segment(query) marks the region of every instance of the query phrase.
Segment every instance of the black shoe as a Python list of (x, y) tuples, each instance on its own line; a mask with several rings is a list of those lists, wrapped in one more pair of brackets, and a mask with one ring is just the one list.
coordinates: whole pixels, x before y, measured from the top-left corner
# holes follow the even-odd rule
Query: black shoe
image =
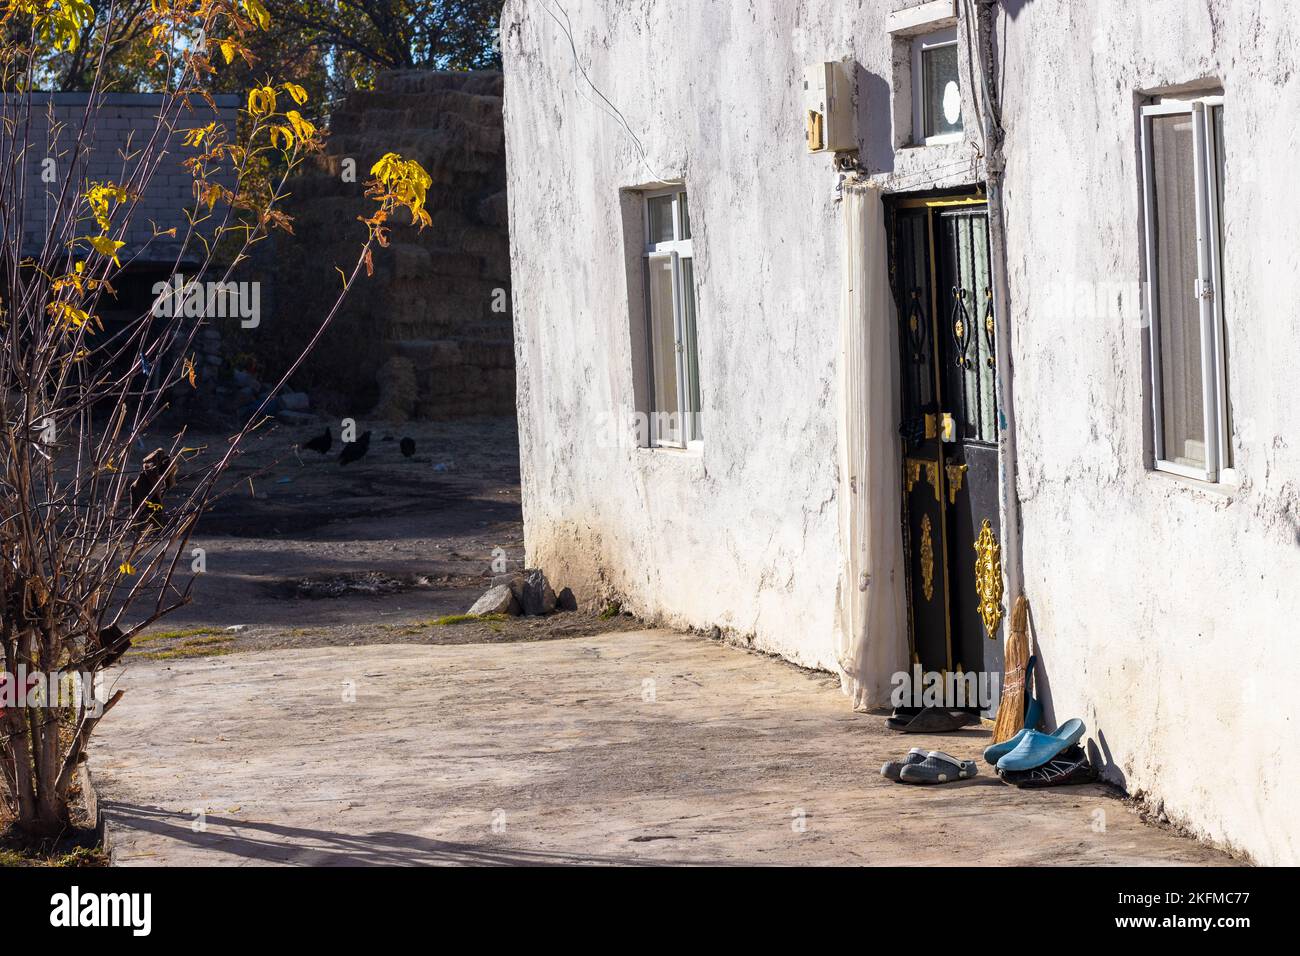
[(1004, 782), (1023, 789), (1040, 788), (1094, 782), (1098, 777), (1098, 771), (1090, 762), (1082, 747), (1073, 744), (1041, 766), (1027, 770), (1019, 771), (998, 770), (998, 775)]
[(933, 733), (937, 734), (948, 733), (972, 724), (977, 724), (981, 721), (977, 713), (934, 707), (925, 707), (913, 717), (899, 716), (888, 718), (886, 722), (887, 729), (907, 733)]

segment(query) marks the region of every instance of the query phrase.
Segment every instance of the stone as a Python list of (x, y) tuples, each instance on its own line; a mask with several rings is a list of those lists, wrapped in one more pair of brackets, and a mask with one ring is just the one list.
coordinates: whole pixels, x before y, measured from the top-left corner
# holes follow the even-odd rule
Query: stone
[(299, 412), (308, 410), (310, 407), (310, 399), (307, 393), (303, 392), (286, 392), (280, 395), (280, 407), (285, 410)]
[(541, 569), (526, 570), (523, 576), (521, 605), (524, 613), (530, 616), (542, 616), (555, 612), (557, 597)]
[(480, 597), (467, 612), (472, 615), (505, 614), (516, 615), (520, 614), (520, 606), (509, 584), (499, 584), (491, 587)]
[(280, 422), (289, 426), (302, 426), (314, 424), (318, 419), (314, 414), (307, 412), (299, 412), (282, 409), (276, 412), (274, 417)]
[(565, 587), (558, 593), (556, 603), (557, 609), (564, 611), (577, 611), (577, 605), (576, 597), (569, 587)]

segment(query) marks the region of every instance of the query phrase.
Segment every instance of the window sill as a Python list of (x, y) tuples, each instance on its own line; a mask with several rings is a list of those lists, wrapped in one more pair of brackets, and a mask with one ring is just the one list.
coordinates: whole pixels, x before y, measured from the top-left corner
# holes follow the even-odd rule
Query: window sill
[(889, 11), (886, 20), (886, 31), (895, 37), (910, 37), (944, 28), (957, 26), (956, 4), (951, 0), (927, 0), (918, 4)]
[(1147, 467), (1148, 475), (1159, 481), (1177, 487), (1181, 487), (1190, 492), (1198, 493), (1219, 502), (1230, 503), (1240, 489), (1240, 483), (1235, 471), (1228, 471), (1223, 479), (1217, 482), (1212, 482), (1179, 474), (1175, 472), (1155, 467)]
[(900, 149), (904, 150), (915, 149), (922, 149), (928, 147), (934, 147), (949, 146), (964, 143), (966, 136), (965, 132), (961, 131), (927, 137), (923, 140), (906, 143)]
[(695, 442), (685, 447), (666, 445), (639, 446), (639, 451), (648, 454), (657, 453), (670, 457), (693, 458), (702, 458), (703, 442)]
[(686, 448), (674, 447), (639, 446), (633, 460), (635, 469), (640, 473), (641, 479), (656, 484), (661, 481), (694, 483), (706, 479), (708, 473), (701, 444)]

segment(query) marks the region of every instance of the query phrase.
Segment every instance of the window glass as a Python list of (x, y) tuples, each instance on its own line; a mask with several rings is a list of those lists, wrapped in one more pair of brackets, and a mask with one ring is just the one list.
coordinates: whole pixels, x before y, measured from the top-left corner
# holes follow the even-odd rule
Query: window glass
[[(1219, 279), (1216, 284), (1215, 295), (1221, 310), (1225, 301), (1226, 289), (1222, 279), (1222, 251), (1224, 244), (1223, 192), (1225, 179), (1224, 112), (1220, 105), (1209, 110), (1213, 123), (1212, 127), (1215, 140), (1216, 177), (1214, 188), (1214, 200), (1216, 208), (1215, 225), (1217, 230)], [(1231, 437), (1233, 433), (1231, 403), (1225, 394), (1223, 412), (1225, 441), (1220, 449), (1221, 467), (1232, 468)], [(1220, 359), (1225, 369), (1229, 366), (1230, 345), (1227, 326), (1221, 329), (1222, 342)]]
[(698, 366), (698, 349), (696, 333), (696, 308), (692, 258), (682, 258), (680, 262), (683, 290), (683, 333), (688, 395), (688, 407), (693, 425), (690, 436), (694, 440), (702, 440), (701, 411)]
[(958, 132), (962, 130), (960, 89), (958, 79), (957, 45), (954, 43), (928, 49), (923, 48), (921, 53), (922, 89), (924, 125), (923, 136), (928, 137)]
[(1198, 272), (1193, 122), (1190, 113), (1150, 117), (1156, 264), (1155, 268), (1161, 410), (1165, 459), (1181, 465), (1204, 467), (1206, 463), (1201, 329), (1199, 304), (1194, 292)]
[(647, 201), (649, 225), (649, 239), (650, 243), (670, 242), (674, 240), (674, 231), (672, 205), (673, 197), (669, 196), (652, 197)]
[(648, 259), (648, 277), (654, 412), (658, 426), (653, 432), (662, 441), (680, 442), (679, 396), (677, 382), (673, 270), (671, 256), (653, 256)]
[(1210, 107), (1209, 113), (1211, 117), (1213, 133), (1215, 140), (1216, 173), (1215, 192), (1215, 201), (1217, 206), (1220, 248), (1222, 248), (1222, 234), (1223, 184), (1225, 180), (1224, 171), (1225, 154), (1224, 145), (1224, 120), (1223, 107)]
[(689, 201), (683, 189), (664, 195), (646, 195), (645, 204), (647, 247), (645, 252), (646, 300), (646, 340), (649, 388), (643, 399), (650, 414), (650, 444), (682, 446), (701, 439), (698, 352), (696, 329), (697, 308), (695, 290)]

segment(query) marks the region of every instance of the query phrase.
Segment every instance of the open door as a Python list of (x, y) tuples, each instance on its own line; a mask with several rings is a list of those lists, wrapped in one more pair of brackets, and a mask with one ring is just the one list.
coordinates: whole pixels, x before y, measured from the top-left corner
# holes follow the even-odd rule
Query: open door
[(1004, 607), (1000, 549), (995, 342), (987, 210), (981, 197), (959, 196), (895, 200), (890, 209), (891, 277), (900, 326), (903, 531), (906, 558), (910, 650), (925, 671), (981, 671), (994, 659)]

